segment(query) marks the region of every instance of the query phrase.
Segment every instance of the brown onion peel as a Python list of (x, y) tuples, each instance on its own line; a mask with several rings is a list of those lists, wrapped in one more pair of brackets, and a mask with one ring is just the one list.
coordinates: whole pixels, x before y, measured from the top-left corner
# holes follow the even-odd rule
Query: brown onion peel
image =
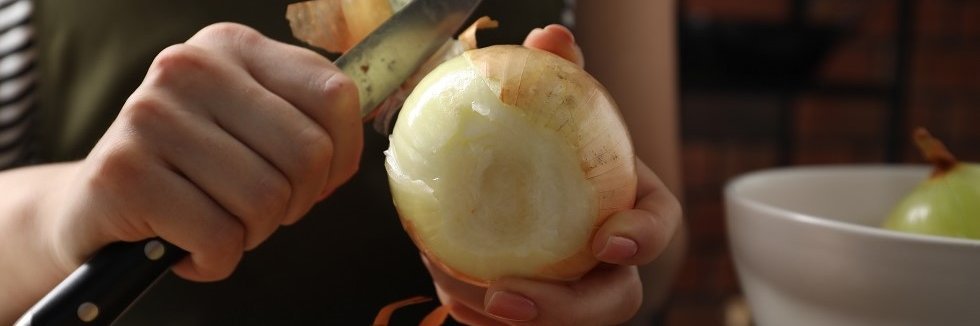
[(287, 5), (286, 16), (294, 36), (310, 45), (334, 53), (343, 53), (351, 48), (393, 14), (393, 8), (388, 0), (312, 0)]
[[(432, 298), (421, 296), (415, 296), (388, 304), (380, 309), (371, 325), (376, 326), (386, 326), (390, 324), (392, 316), (396, 311), (402, 308), (431, 301)], [(429, 313), (419, 324), (419, 326), (433, 326), (442, 325), (448, 317), (450, 306), (440, 305)]]
[(477, 36), (476, 34), (479, 30), (499, 27), (499, 22), (487, 16), (482, 16), (475, 21), (465, 30), (457, 38), (463, 45), (466, 50), (470, 50), (478, 48)]
[(395, 311), (406, 306), (427, 302), (432, 300), (431, 298), (420, 296), (413, 297), (397, 301), (389, 304), (380, 309), (371, 325), (380, 326), (389, 325), (392, 316)]
[(918, 148), (926, 160), (933, 165), (935, 169), (932, 174), (933, 178), (944, 175), (957, 165), (958, 161), (942, 142), (931, 135), (928, 130), (922, 127), (917, 127), (913, 133), (913, 138)]

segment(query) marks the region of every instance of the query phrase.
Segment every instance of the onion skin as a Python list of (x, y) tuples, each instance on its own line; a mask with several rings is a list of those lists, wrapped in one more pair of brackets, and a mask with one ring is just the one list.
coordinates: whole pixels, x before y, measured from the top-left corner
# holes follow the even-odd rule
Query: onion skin
[[(430, 261), (457, 278), (476, 285), (485, 286), (493, 280), (508, 276), (567, 281), (578, 279), (598, 263), (591, 250), (591, 240), (599, 226), (613, 213), (633, 208), (636, 194), (635, 158), (628, 132), (615, 104), (604, 87), (577, 65), (548, 52), (511, 45), (500, 45), (469, 51), (437, 68), (422, 81), (409, 97), (399, 116), (387, 155), (387, 165), (393, 198), (405, 229), (415, 243)], [(487, 255), (491, 262), (469, 257), (461, 260), (446, 252), (466, 251), (447, 247), (470, 246), (475, 257), (500, 248), (509, 240), (464, 243), (480, 240), (482, 233), (465, 240), (444, 240), (454, 235), (439, 234), (453, 228), (431, 225), (468, 218), (444, 212), (467, 210), (454, 208), (467, 203), (440, 201), (431, 197), (440, 190), (434, 188), (440, 178), (448, 179), (457, 174), (452, 169), (467, 170), (483, 161), (464, 157), (460, 161), (472, 163), (459, 166), (444, 166), (435, 153), (451, 147), (438, 147), (461, 136), (472, 132), (455, 130), (453, 118), (441, 125), (428, 124), (423, 116), (432, 115), (464, 118), (475, 113), (466, 110), (441, 106), (439, 100), (473, 106), (472, 111), (489, 110), (501, 117), (520, 117), (512, 124), (481, 130), (491, 137), (515, 137), (506, 130), (516, 124), (534, 130), (529, 133), (543, 138), (524, 138), (528, 144), (513, 142), (514, 152), (529, 151), (524, 147), (558, 138), (554, 156), (548, 155), (544, 159), (553, 159), (557, 175), (573, 177), (559, 179), (542, 179), (537, 173), (552, 171), (531, 169), (530, 175), (516, 175), (510, 179), (495, 176), (491, 181), (519, 185), (529, 184), (531, 189), (548, 180), (561, 185), (554, 191), (535, 192), (534, 198), (520, 192), (524, 187), (515, 186), (513, 195), (503, 191), (482, 194), (478, 202), (488, 198), (504, 198), (501, 210), (520, 212), (526, 211), (503, 206), (520, 206), (524, 202), (532, 202), (532, 208), (552, 204), (583, 208), (568, 215), (583, 216), (585, 225), (568, 227), (573, 230), (585, 230), (555, 237), (557, 242), (575, 241), (569, 248), (566, 243), (554, 244), (556, 254), (515, 253), (511, 256), (496, 253)], [(550, 232), (539, 227), (553, 217), (534, 215), (534, 211), (526, 216), (490, 216), (490, 222), (529, 223), (528, 232)], [(459, 100), (459, 84), (477, 88), (485, 95)], [(562, 215), (553, 227), (559, 232), (578, 219)], [(468, 180), (457, 180), (454, 188), (442, 192), (468, 193)], [(446, 175), (412, 175), (413, 171), (431, 169), (437, 165)], [(546, 237), (534, 237), (526, 243), (516, 243), (517, 247), (553, 247), (549, 244), (530, 243)], [(510, 154), (504, 151), (488, 158), (495, 161)], [(469, 212), (478, 211), (484, 203), (475, 203)], [(561, 174), (568, 165), (575, 171)], [(472, 258), (479, 261), (475, 263), (460, 263)], [(585, 198), (565, 202), (566, 198)], [(512, 226), (491, 224), (506, 229)], [(463, 151), (451, 155), (468, 155)]]
[(389, 0), (312, 0), (288, 4), (286, 12), (286, 17), (294, 36), (306, 43), (333, 53), (344, 53), (356, 44), (394, 13)]
[(348, 28), (350, 33), (350, 39), (354, 41), (352, 45), (362, 40), (371, 32), (383, 23), (387, 19), (393, 15), (393, 11), (388, 0), (342, 0), (342, 6), (344, 15), (348, 24)]

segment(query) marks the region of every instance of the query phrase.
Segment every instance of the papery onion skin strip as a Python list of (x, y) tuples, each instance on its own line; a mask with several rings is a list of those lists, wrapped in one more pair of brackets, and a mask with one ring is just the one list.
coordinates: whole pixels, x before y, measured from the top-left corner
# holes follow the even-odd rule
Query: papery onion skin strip
[(924, 128), (919, 127), (913, 132), (913, 138), (925, 159), (934, 165), (934, 169), (930, 178), (936, 178), (946, 174), (959, 163), (955, 157), (946, 147), (942, 142), (935, 138)]
[[(412, 305), (419, 304), (431, 301), (431, 298), (422, 296), (416, 296), (391, 303), (383, 307), (379, 311), (372, 324), (374, 326), (389, 326), (393, 313), (399, 309)], [(436, 326), (443, 325), (448, 316), (450, 311), (450, 307), (445, 305), (441, 305), (428, 313), (419, 324), (419, 326)]]
[(314, 0), (294, 3), (287, 6), (286, 16), (295, 37), (311, 45), (333, 53), (344, 53), (350, 49), (393, 14), (394, 10), (388, 0)]
[(342, 0), (342, 6), (350, 35), (355, 44), (363, 39), (386, 20), (394, 14), (391, 5), (388, 0)]
[(416, 304), (424, 303), (433, 300), (430, 298), (421, 296), (417, 296), (397, 301), (387, 305), (380, 309), (372, 324), (374, 326), (386, 326), (390, 324), (391, 317), (395, 311), (403, 307)]
[(429, 313), (421, 322), (418, 326), (436, 326), (443, 325), (448, 317), (450, 312), (450, 306), (445, 305), (441, 305)]
[(470, 50), (478, 48), (477, 38), (476, 34), (479, 30), (499, 27), (499, 22), (487, 16), (482, 16), (475, 21), (465, 30), (460, 34), (457, 38), (462, 44), (466, 50)]
[(340, 0), (315, 0), (291, 4), (287, 6), (286, 16), (294, 36), (306, 43), (333, 53), (342, 53), (350, 48), (357, 42), (351, 39), (347, 21), (344, 16)]

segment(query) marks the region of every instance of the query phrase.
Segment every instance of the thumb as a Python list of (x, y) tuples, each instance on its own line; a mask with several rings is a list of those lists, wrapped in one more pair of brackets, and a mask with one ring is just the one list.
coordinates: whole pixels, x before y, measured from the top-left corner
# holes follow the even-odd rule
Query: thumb
[(561, 25), (553, 24), (545, 27), (533, 30), (530, 32), (523, 43), (524, 46), (547, 51), (560, 56), (580, 66), (584, 66), (584, 57), (580, 48), (576, 43), (572, 32), (567, 28)]

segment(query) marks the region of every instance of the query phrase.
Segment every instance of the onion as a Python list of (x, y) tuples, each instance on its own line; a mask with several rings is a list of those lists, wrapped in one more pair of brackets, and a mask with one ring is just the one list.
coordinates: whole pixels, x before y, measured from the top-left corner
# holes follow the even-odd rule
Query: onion
[(616, 106), (604, 87), (577, 65), (545, 51), (510, 45), (499, 45), (466, 52), (446, 62), (427, 75), (407, 98), (395, 125), (389, 149), (385, 152), (391, 192), (405, 230), (428, 259), (458, 278), (479, 285), (507, 276), (552, 280), (575, 280), (597, 264), (589, 246), (598, 226), (613, 213), (633, 207), (636, 193), (635, 157), (628, 132)]
[(922, 234), (962, 238), (980, 239), (980, 164), (959, 162), (939, 140), (933, 137), (924, 128), (916, 129), (914, 136), (917, 145), (924, 156), (935, 167), (929, 178), (923, 181), (896, 206), (883, 225), (886, 228), (899, 231)]
[[(634, 154), (625, 126), (612, 99), (602, 86), (580, 67), (550, 53), (516, 46), (497, 46), (476, 50), (476, 29), (496, 27), (496, 22), (483, 16), (459, 36), (459, 40), (451, 40), (417, 72), (416, 77), (411, 78), (376, 110), (375, 127), (385, 131), (398, 106), (405, 101), (392, 135), (386, 162), (392, 194), (404, 227), (423, 253), (456, 277), (482, 286), (505, 275), (555, 280), (574, 280), (597, 264), (589, 245), (598, 225), (615, 212), (633, 207), (636, 189)], [(386, 0), (315, 0), (288, 5), (287, 16), (295, 37), (330, 52), (345, 52), (394, 11)]]

